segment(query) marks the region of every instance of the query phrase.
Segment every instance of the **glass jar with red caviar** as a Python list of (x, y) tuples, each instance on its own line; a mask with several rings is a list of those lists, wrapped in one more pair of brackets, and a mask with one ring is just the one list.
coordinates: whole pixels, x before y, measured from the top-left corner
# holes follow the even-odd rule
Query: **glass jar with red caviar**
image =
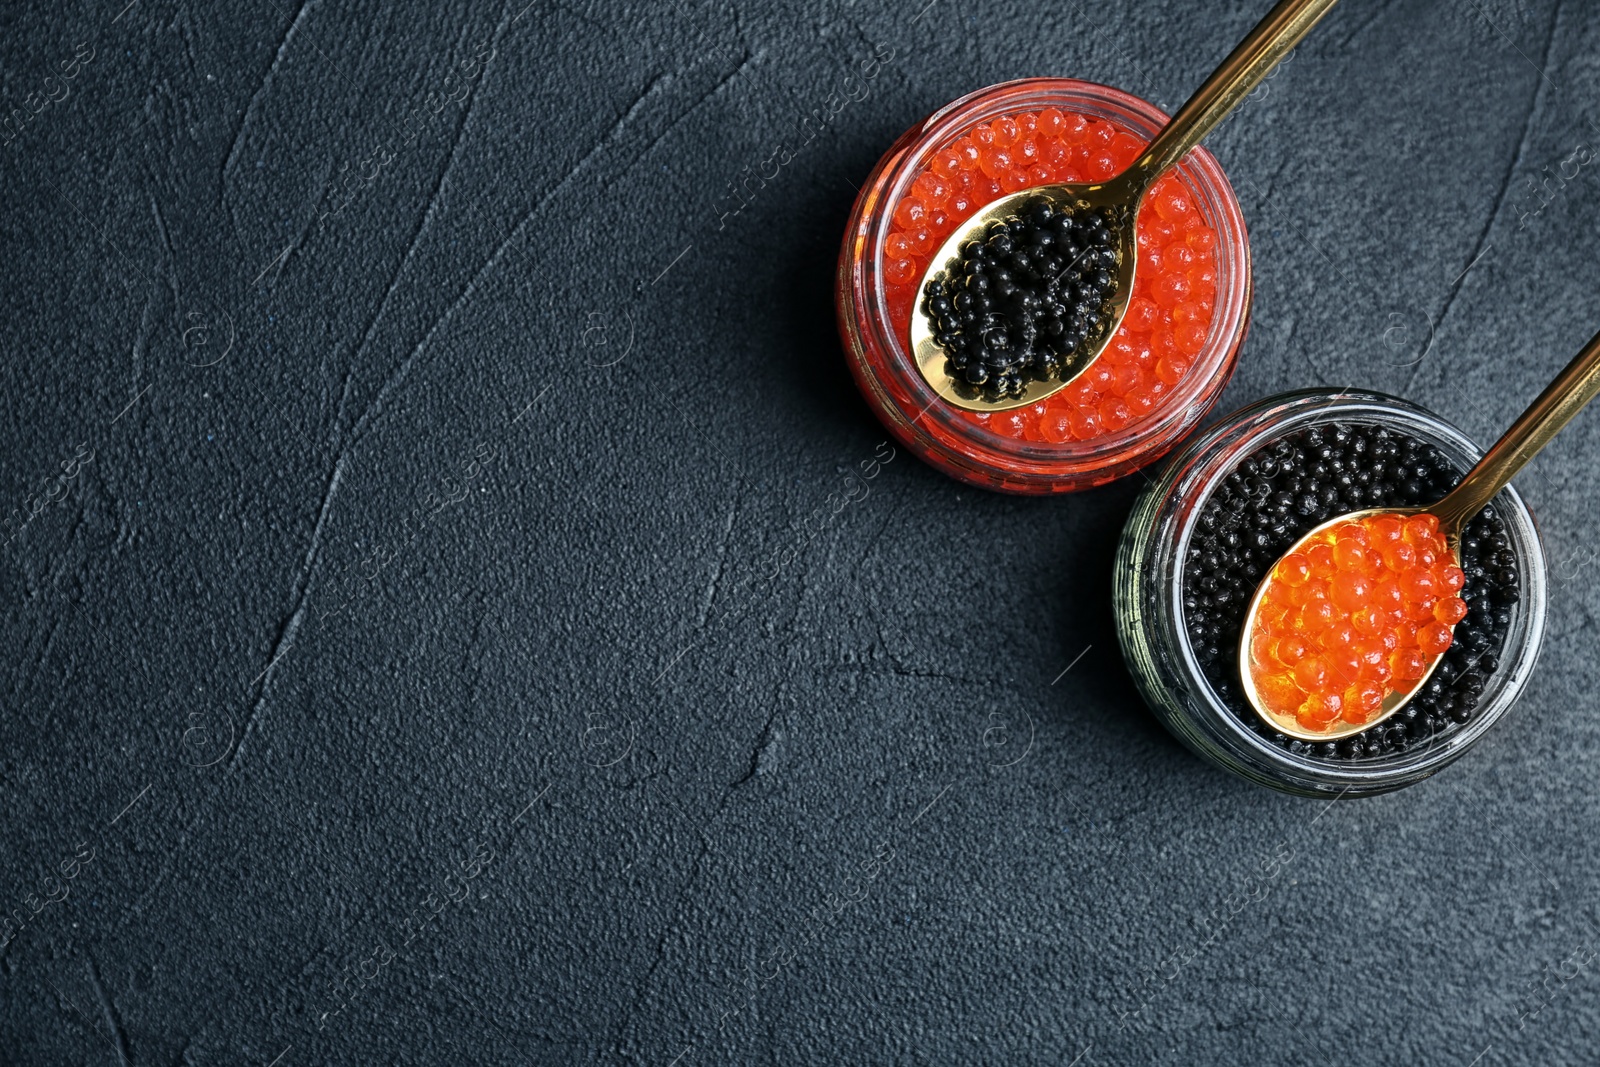
[(1167, 119), (1155, 106), (1113, 88), (1067, 79), (1028, 79), (988, 88), (956, 101), (907, 132), (879, 161), (853, 208), (841, 255), (835, 292), (840, 329), (853, 375), (876, 414), (907, 447), (937, 468), (975, 486), (1018, 493), (1065, 492), (1103, 484), (1154, 461), (1189, 432), (1216, 401), (1231, 374), (1248, 325), (1252, 273), (1245, 224), (1233, 191), (1214, 156), (1199, 148), (1147, 195), (1137, 222), (1141, 258), (1127, 316), (1100, 359), (1080, 379), (1041, 403), (994, 414), (965, 411), (940, 399), (922, 377), (909, 352), (908, 333), (920, 282), (934, 251), (960, 223), (998, 196), (1044, 183), (1106, 179), (1126, 167)]
[[(1448, 653), (1422, 690), (1394, 715), (1339, 742), (1304, 742), (1279, 734), (1241, 698), (1238, 651), (1243, 617), (1256, 584), (1304, 532), (1352, 507), (1349, 488), (1337, 499), (1317, 496), (1315, 486), (1361, 485), (1359, 507), (1407, 506), (1436, 500), (1481, 458), (1482, 450), (1440, 417), (1405, 401), (1371, 392), (1309, 390), (1266, 398), (1225, 418), (1175, 452), (1140, 495), (1123, 531), (1114, 568), (1114, 597), (1119, 638), (1126, 663), (1144, 699), (1168, 729), (1195, 753), (1241, 777), (1285, 792), (1310, 796), (1359, 796), (1385, 792), (1422, 780), (1459, 758), (1508, 712), (1530, 679), (1544, 634), (1547, 597), (1546, 563), (1534, 519), (1514, 488), (1507, 487), (1468, 528), (1459, 545), (1466, 582), (1459, 592), (1474, 613), (1447, 615), (1456, 622)], [(1399, 455), (1387, 457), (1356, 451), (1356, 441), (1377, 441)], [(1360, 479), (1381, 470), (1382, 481)], [(1232, 584), (1213, 576), (1235, 574)]]

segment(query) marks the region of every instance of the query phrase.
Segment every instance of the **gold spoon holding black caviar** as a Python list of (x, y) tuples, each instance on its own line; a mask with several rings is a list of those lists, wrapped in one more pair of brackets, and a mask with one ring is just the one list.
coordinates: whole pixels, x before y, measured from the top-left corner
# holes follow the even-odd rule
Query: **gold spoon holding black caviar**
[[(935, 253), (919, 285), (919, 308), (912, 316), (910, 339), (912, 354), (927, 383), (947, 402), (968, 410), (990, 413), (1034, 404), (1072, 383), (1101, 355), (1125, 315), (1133, 288), (1137, 258), (1136, 221), (1139, 207), (1148, 190), (1199, 143), (1274, 69), (1337, 0), (1281, 0), (1172, 118), (1130, 167), (1113, 178), (1097, 182), (1047, 184), (1022, 190), (990, 202), (957, 228)], [(1094, 212), (1110, 218), (1111, 242), (1117, 257), (1110, 293), (1099, 310), (1099, 321), (1072, 351), (1068, 366), (1055, 377), (1023, 382), (1020, 395), (995, 396), (993, 386), (978, 386), (950, 374), (949, 353), (934, 337), (934, 322), (920, 304), (922, 295), (969, 241), (985, 238), (990, 224), (1019, 217), (1025, 204), (1038, 199), (1075, 216)]]
[[(1433, 504), (1417, 507), (1362, 509), (1321, 523), (1296, 541), (1282, 556), (1300, 552), (1338, 526), (1387, 514), (1401, 519), (1424, 512), (1436, 517), (1457, 566), (1461, 563), (1461, 536), (1468, 523), (1545, 447), (1600, 390), (1600, 337), (1598, 333), (1523, 413), (1452, 491)], [(1332, 741), (1367, 730), (1394, 715), (1422, 688), (1446, 653), (1437, 653), (1419, 679), (1406, 688), (1398, 688), (1388, 693), (1375, 716), (1357, 724), (1336, 719), (1325, 729), (1312, 729), (1267, 707), (1256, 686), (1251, 668), (1252, 643), (1265, 593), (1278, 562), (1274, 563), (1256, 589), (1243, 624), (1238, 665), (1243, 690), (1249, 703), (1263, 719), (1288, 736), (1307, 741)]]

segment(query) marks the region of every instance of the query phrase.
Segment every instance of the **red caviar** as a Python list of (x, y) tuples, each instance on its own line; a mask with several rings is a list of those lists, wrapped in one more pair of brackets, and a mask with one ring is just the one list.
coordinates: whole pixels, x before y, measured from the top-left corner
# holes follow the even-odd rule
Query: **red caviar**
[(1466, 582), (1434, 515), (1425, 512), (1405, 517), (1382, 513), (1337, 526), (1281, 559), (1267, 576), (1253, 630), (1247, 635), (1251, 676), (1263, 709), (1313, 732), (1364, 724), (1375, 719), (1389, 693), (1411, 689), (1452, 643), (1452, 627), (1467, 614), (1467, 605), (1458, 595)]
[[(1206, 224), (1184, 184), (1169, 173), (1147, 193), (1136, 223), (1140, 259), (1126, 316), (1099, 360), (1071, 386), (1034, 405), (995, 414), (961, 411), (962, 417), (1009, 437), (1050, 444), (1087, 440), (1123, 429), (1159, 409), (1207, 343), (1216, 304), (1216, 231)], [(947, 147), (932, 153), (892, 212), (894, 227), (885, 242), (886, 305), (892, 326), (903, 335), (908, 331), (920, 281), (936, 249), (979, 208), (1005, 194), (1041, 184), (1107, 179), (1135, 161), (1147, 142), (1117, 124), (1050, 108), (1007, 116), (974, 127)]]

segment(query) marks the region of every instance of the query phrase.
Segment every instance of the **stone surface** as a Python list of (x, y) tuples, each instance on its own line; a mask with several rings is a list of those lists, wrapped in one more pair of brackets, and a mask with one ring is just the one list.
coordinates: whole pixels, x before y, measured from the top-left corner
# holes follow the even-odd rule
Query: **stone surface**
[[(901, 453), (838, 515), (826, 501), (885, 435), (852, 389), (834, 331), (829, 277), (854, 185), (901, 130), (954, 96), (1013, 76), (1067, 74), (1120, 85), (1175, 107), (1268, 6), (1252, 3), (720, 4), (673, 8), (558, 0), (500, 5), (15, 3), (1, 16), (0, 101), (31, 116), (0, 153), (6, 194), (0, 487), (6, 512), (56, 494), (3, 548), (0, 909), (25, 922), (0, 954), (0, 1061), (10, 1064), (1420, 1063), (1590, 1063), (1599, 1026), (1595, 639), (1598, 416), (1587, 415), (1519, 483), (1542, 519), (1557, 577), (1543, 665), (1511, 720), (1447, 773), (1403, 793), (1331, 808), (1251, 788), (1192, 758), (1153, 723), (1123, 672), (1109, 616), (1109, 561), (1139, 477), (1064, 500), (1005, 499), (957, 486)], [(1348, 0), (1214, 140), (1251, 223), (1258, 283), (1253, 330), (1221, 410), (1288, 387), (1355, 384), (1403, 393), (1490, 440), (1600, 324), (1592, 145), (1600, 138), (1600, 18), (1576, 2), (1483, 0), (1461, 5)], [(894, 56), (808, 145), (794, 131), (878, 48)], [(736, 216), (726, 186), (783, 145), (793, 160)]]

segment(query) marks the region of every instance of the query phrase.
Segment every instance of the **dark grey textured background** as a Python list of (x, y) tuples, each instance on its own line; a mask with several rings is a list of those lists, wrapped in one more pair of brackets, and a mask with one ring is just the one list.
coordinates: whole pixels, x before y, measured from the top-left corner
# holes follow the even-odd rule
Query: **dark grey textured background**
[[(5, 195), (0, 511), (44, 505), (0, 553), (5, 668), (0, 749), (0, 908), (26, 922), (0, 954), (0, 1063), (13, 1064), (1039, 1063), (1592, 1064), (1600, 1031), (1595, 638), (1598, 415), (1579, 421), (1520, 483), (1543, 522), (1557, 576), (1543, 669), (1507, 724), (1441, 777), (1397, 795), (1331, 808), (1231, 781), (1174, 745), (1136, 701), (1109, 626), (1109, 560), (1139, 478), (1069, 499), (1008, 499), (958, 487), (901, 452), (836, 516), (827, 502), (885, 437), (849, 383), (834, 330), (829, 278), (853, 188), (899, 132), (946, 100), (1001, 79), (1050, 73), (1107, 81), (1174, 107), (1268, 6), (1251, 2), (619, 5), (575, 0), (469, 4), (108, 2), (7, 4), (0, 18), (0, 103), (26, 113), (66, 86), (0, 153)], [(1578, 1), (1344, 2), (1214, 141), (1252, 225), (1257, 280), (1254, 328), (1222, 408), (1315, 382), (1397, 390), (1490, 440), (1600, 323), (1596, 170), (1583, 147), (1600, 140), (1600, 14)], [(894, 57), (808, 146), (793, 131), (880, 47)], [(786, 144), (795, 156), (741, 214), (722, 219), (727, 183)]]

